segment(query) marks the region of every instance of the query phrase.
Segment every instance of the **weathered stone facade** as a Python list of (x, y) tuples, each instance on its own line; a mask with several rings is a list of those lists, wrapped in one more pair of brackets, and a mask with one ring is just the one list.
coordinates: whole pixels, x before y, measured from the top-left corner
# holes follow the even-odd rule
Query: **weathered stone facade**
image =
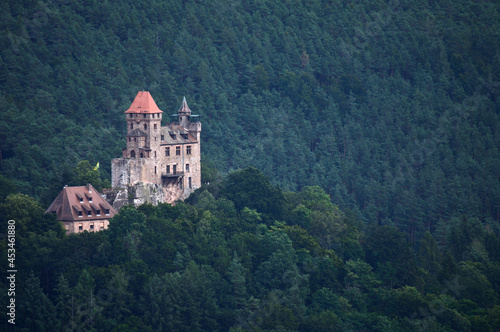
[(178, 122), (170, 123), (165, 126), (161, 126), (163, 112), (159, 109), (148, 91), (141, 91), (136, 97), (129, 109), (125, 112), (127, 123), (127, 147), (123, 152), (123, 158), (112, 159), (113, 206), (118, 209), (127, 204), (139, 205), (145, 203), (157, 204), (161, 202), (172, 203), (178, 200), (183, 200), (188, 197), (190, 193), (201, 186), (200, 141), (201, 123), (193, 121), (197, 117), (192, 115), (185, 98), (177, 114)]

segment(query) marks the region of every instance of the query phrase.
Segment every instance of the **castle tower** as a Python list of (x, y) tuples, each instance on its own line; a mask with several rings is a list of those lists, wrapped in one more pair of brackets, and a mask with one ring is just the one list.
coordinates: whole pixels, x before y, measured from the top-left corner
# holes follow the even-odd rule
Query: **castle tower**
[(162, 114), (163, 113), (158, 107), (148, 91), (140, 91), (137, 95), (129, 108), (125, 113), (127, 122), (127, 148), (124, 154), (124, 158), (158, 158), (160, 149), (160, 137)]

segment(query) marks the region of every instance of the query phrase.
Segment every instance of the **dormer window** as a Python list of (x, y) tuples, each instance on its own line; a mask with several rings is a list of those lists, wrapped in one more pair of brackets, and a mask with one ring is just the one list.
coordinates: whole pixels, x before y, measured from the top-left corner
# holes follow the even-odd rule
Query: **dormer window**
[(111, 211), (108, 209), (106, 209), (105, 212), (106, 216), (107, 215), (111, 214), (109, 212)]
[(83, 203), (84, 202), (83, 197), (80, 197), (79, 200), (80, 203)]
[(83, 212), (82, 211), (78, 211), (78, 217), (83, 217)]
[(100, 210), (96, 210), (96, 215), (99, 216), (100, 216)]

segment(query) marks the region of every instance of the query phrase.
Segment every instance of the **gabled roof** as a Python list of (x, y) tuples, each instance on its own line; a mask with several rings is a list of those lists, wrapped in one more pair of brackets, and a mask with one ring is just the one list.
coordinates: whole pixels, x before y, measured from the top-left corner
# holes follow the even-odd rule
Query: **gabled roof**
[[(106, 219), (112, 218), (117, 212), (102, 196), (90, 183), (86, 186), (70, 187), (64, 187), (63, 189), (45, 212), (46, 213), (52, 212), (57, 214), (57, 219), (61, 221), (84, 221)], [(96, 206), (100, 206), (102, 210), (99, 209), (100, 215), (97, 215)], [(109, 214), (105, 214), (106, 210), (109, 210)], [(87, 216), (89, 211), (92, 216)], [(82, 212), (80, 217), (78, 212)], [(90, 208), (91, 205), (93, 209)]]
[(129, 108), (125, 113), (139, 113), (144, 114), (163, 113), (158, 107), (153, 99), (151, 95), (148, 91), (139, 91), (134, 100)]
[(126, 135), (128, 137), (146, 137), (147, 135), (141, 130), (137, 128), (133, 130), (133, 131)]

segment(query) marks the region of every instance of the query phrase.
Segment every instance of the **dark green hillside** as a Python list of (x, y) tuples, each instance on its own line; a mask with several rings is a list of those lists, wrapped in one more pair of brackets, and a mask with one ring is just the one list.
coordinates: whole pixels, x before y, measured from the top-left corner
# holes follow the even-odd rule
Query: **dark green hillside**
[(500, 212), (500, 126), (498, 97), (500, 90), (500, 7), (497, 1), (366, 1), (353, 3), (345, 1), (96, 1), (84, 5), (62, 0), (39, 1), (5, 1), (0, 4), (0, 130), (1, 174), (16, 181), (18, 190), (43, 199), (52, 184), (64, 185), (64, 171), (75, 167), (80, 160), (89, 160), (93, 166), (100, 161), (102, 178), (109, 178), (110, 159), (122, 155), (124, 126), (123, 115), (138, 90), (149, 90), (164, 112), (175, 112), (185, 94), (193, 110), (203, 116), (203, 159), (210, 162), (223, 172), (255, 165), (284, 189), (296, 191), (307, 185), (320, 185), (340, 207), (359, 210), (366, 223), (397, 225), (414, 244), (427, 230), (435, 231), (438, 221), (462, 214), (477, 218), (498, 220)]
[[(174, 206), (166, 204), (125, 207), (110, 222), (109, 229), (94, 233), (87, 232), (65, 236), (62, 226), (31, 197), (21, 194), (11, 194), (0, 202), (0, 229), (6, 229), (8, 219), (16, 220), (16, 329), (4, 319), (0, 323), (3, 331), (223, 331), (243, 332), (262, 331), (497, 331), (500, 327), (499, 282), (500, 262), (500, 229), (496, 221), (484, 224), (477, 218), (453, 218), (434, 236), (426, 232), (419, 244), (420, 250), (414, 251), (406, 239), (406, 234), (394, 227), (373, 225), (362, 231), (362, 223), (350, 212), (344, 212), (331, 203), (329, 195), (319, 187), (305, 187), (299, 192), (282, 192), (254, 167), (228, 173), (225, 180), (205, 186), (189, 199)], [(8, 279), (0, 278), (0, 301), (8, 304)], [(8, 241), (1, 239), (0, 245), (1, 266), (7, 266)], [(1, 305), (0, 314), (6, 318), (6, 306)], [(241, 204), (244, 199), (251, 203), (250, 207)], [(271, 197), (277, 204), (268, 204)]]

